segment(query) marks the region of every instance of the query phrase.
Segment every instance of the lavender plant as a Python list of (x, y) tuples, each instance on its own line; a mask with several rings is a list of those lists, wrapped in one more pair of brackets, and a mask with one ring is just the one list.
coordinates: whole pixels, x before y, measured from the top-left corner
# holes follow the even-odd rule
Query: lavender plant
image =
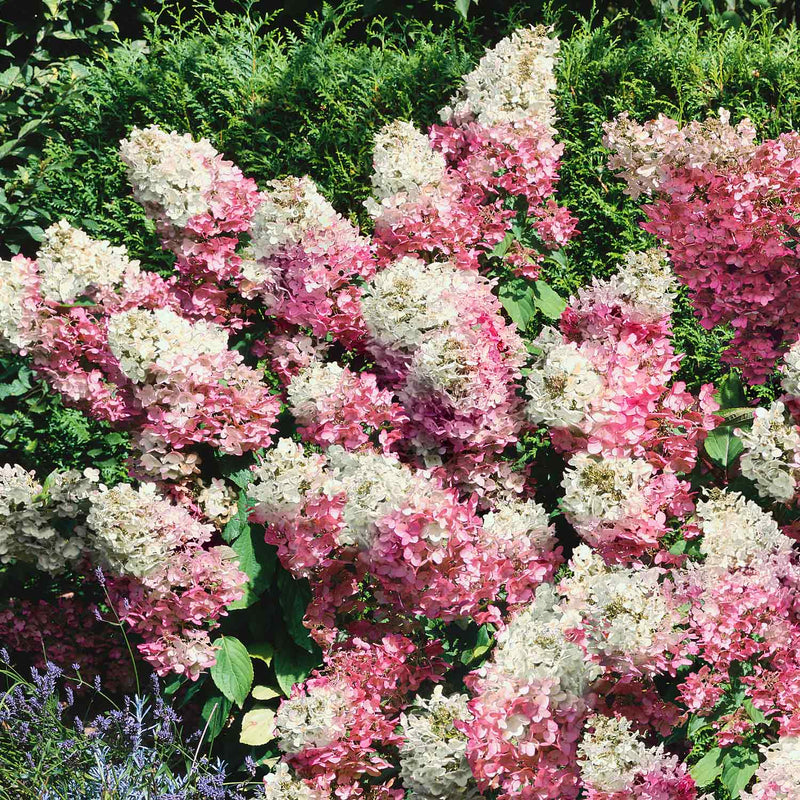
[(0, 671), (7, 685), (0, 697), (0, 800), (164, 800), (245, 800), (254, 796), (255, 782), (230, 780), (226, 763), (203, 756), (203, 730), (187, 734), (178, 715), (163, 695), (155, 677), (148, 695), (125, 696), (122, 704), (97, 713), (98, 705), (111, 703), (97, 680), (92, 686), (81, 679), (78, 664), (71, 675), (49, 662), (44, 670), (32, 669), (29, 681), (12, 666), (7, 652), (0, 649)]

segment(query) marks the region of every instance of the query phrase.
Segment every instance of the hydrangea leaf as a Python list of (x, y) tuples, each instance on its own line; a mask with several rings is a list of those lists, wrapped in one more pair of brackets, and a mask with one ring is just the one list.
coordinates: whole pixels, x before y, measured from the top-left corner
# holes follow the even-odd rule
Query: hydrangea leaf
[(217, 659), (215, 664), (210, 670), (213, 681), (227, 699), (242, 707), (250, 691), (253, 682), (254, 672), (250, 656), (247, 650), (240, 640), (234, 637), (222, 636), (213, 643), (219, 648), (216, 654)]

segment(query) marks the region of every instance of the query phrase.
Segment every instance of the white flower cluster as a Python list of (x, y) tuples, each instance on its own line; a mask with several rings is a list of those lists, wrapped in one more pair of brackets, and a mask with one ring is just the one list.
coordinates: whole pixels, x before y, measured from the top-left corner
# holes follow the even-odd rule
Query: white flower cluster
[(382, 345), (396, 349), (412, 351), (418, 348), (432, 332), (452, 326), (459, 320), (460, 310), (452, 298), (488, 290), (488, 284), (475, 272), (457, 269), (447, 263), (426, 263), (411, 257), (404, 257), (379, 272), (365, 288), (361, 303), (364, 320), (372, 337)]
[(414, 353), (405, 390), (408, 395), (426, 394), (430, 391), (439, 392), (447, 396), (454, 405), (458, 406), (461, 401), (471, 396), (475, 387), (475, 380), (480, 363), (480, 355), (462, 331), (455, 329), (444, 329), (433, 333), (423, 341)]
[(555, 58), (560, 45), (557, 38), (548, 36), (549, 30), (543, 26), (519, 29), (486, 52), (475, 69), (464, 77), (463, 85), (440, 113), (442, 121), (460, 124), (473, 120), (487, 126), (532, 119), (537, 120), (549, 129), (553, 130), (554, 112), (551, 94), (557, 87), (554, 74)]
[(237, 505), (237, 493), (221, 479), (212, 478), (209, 484), (203, 486), (197, 497), (197, 501), (206, 517), (218, 525), (223, 525), (229, 521), (236, 511)]
[(120, 144), (120, 155), (127, 168), (128, 179), (132, 186), (134, 196), (145, 208), (156, 207), (172, 225), (183, 228), (192, 217), (209, 211), (208, 197), (214, 178), (212, 164), (219, 154), (205, 137), (195, 143), (190, 134), (168, 133), (153, 125), (143, 129), (133, 128), (128, 139), (123, 139)]
[(621, 302), (630, 306), (632, 315), (645, 321), (656, 321), (672, 314), (674, 302), (677, 293), (678, 283), (667, 258), (665, 251), (659, 248), (652, 248), (641, 252), (628, 251), (616, 274), (602, 284), (602, 289), (595, 293), (595, 301), (606, 302), (609, 306)]
[(623, 792), (630, 789), (637, 775), (649, 772), (662, 758), (661, 751), (648, 748), (632, 728), (630, 721), (622, 717), (612, 718), (595, 714), (586, 721), (587, 729), (578, 747), (578, 760), (582, 780), (587, 787), (599, 792)]
[(152, 311), (146, 309), (134, 308), (110, 316), (108, 320), (108, 344), (112, 353), (119, 362), (121, 371), (134, 382), (141, 383), (146, 381), (151, 370), (156, 366), (168, 372), (176, 361), (182, 359), (193, 360), (199, 355), (213, 355), (227, 350), (227, 331), (220, 326), (201, 320), (192, 322), (170, 310), (163, 308)]
[(349, 452), (337, 445), (329, 447), (326, 453), (332, 477), (336, 485), (346, 492), (347, 497), (343, 512), (344, 528), (339, 537), (340, 544), (357, 546), (364, 550), (368, 550), (374, 538), (374, 525), (381, 517), (404, 504), (411, 498), (425, 490), (424, 482), (405, 465), (385, 455), (369, 452)]
[(483, 517), (483, 528), (495, 542), (504, 544), (511, 550), (522, 538), (545, 552), (550, 550), (555, 543), (552, 527), (549, 523), (548, 513), (543, 506), (531, 499), (523, 500), (512, 499), (498, 501), (493, 509)]
[(160, 526), (154, 526), (154, 520), (168, 510), (170, 503), (158, 495), (154, 484), (143, 484), (137, 489), (127, 484), (120, 484), (112, 488), (94, 494), (86, 522), (92, 533), (92, 548), (104, 566), (116, 574), (129, 575), (143, 579), (167, 563), (170, 553), (179, 543), (176, 532), (171, 533)]
[(289, 406), (295, 418), (300, 424), (308, 425), (314, 422), (318, 416), (318, 403), (333, 395), (342, 381), (346, 371), (338, 364), (333, 362), (322, 362), (315, 360), (292, 378), (287, 389), (287, 397)]
[(542, 423), (550, 427), (576, 427), (585, 419), (588, 409), (601, 398), (604, 388), (604, 381), (574, 342), (564, 342), (562, 335), (554, 328), (547, 326), (532, 344), (541, 351), (532, 365), (526, 384), (526, 392), (529, 400), (526, 406), (526, 413), (531, 422), (538, 424)]
[(344, 735), (346, 730), (341, 718), (350, 705), (350, 701), (345, 694), (333, 685), (308, 687), (307, 694), (298, 694), (282, 702), (275, 716), (275, 731), (281, 750), (288, 755), (294, 755), (308, 748), (325, 747)]
[(784, 357), (784, 365), (781, 385), (785, 392), (794, 397), (800, 397), (800, 339), (790, 347)]
[(32, 563), (40, 570), (56, 574), (79, 560), (87, 548), (87, 532), (85, 527), (75, 520), (87, 512), (90, 497), (99, 485), (99, 473), (95, 470), (87, 470), (83, 473), (73, 470), (52, 474), (43, 485), (36, 481), (34, 474), (17, 465), (0, 466), (0, 562), (7, 563), (12, 560)]
[(442, 154), (432, 149), (428, 137), (416, 129), (413, 123), (396, 119), (382, 128), (375, 136), (374, 143), (372, 185), (374, 195), (365, 202), (365, 207), (372, 216), (379, 216), (383, 206), (396, 206), (403, 202), (414, 202), (426, 187), (436, 187), (445, 175), (446, 163)]
[(22, 349), (30, 344), (30, 340), (25, 323), (26, 309), (26, 301), (30, 296), (30, 287), (28, 278), (18, 262), (0, 260), (0, 353), (7, 350), (14, 351)]
[(306, 455), (302, 445), (287, 438), (282, 438), (277, 441), (276, 445), (265, 453), (263, 459), (254, 470), (254, 478), (248, 489), (248, 494), (256, 502), (256, 512), (268, 521), (277, 521), (297, 513), (309, 494), (321, 494), (326, 484), (325, 461), (323, 456), (316, 454)]
[(581, 627), (587, 631), (590, 650), (608, 656), (626, 656), (636, 661), (645, 658), (660, 634), (668, 634), (673, 630), (675, 620), (660, 586), (658, 570), (636, 570), (615, 566), (607, 566), (602, 558), (586, 545), (580, 545), (575, 549), (570, 564), (572, 576), (561, 583), (560, 590), (566, 597), (564, 608), (565, 619), (570, 626)]
[(401, 715), (401, 733), (405, 739), (399, 750), (400, 772), (404, 787), (408, 790), (408, 800), (466, 800), (479, 797), (466, 756), (467, 737), (455, 727), (454, 722), (458, 720), (468, 721), (473, 718), (468, 709), (468, 696), (463, 694), (444, 696), (441, 685), (437, 685), (429, 699), (417, 698), (412, 709)]
[(709, 164), (726, 165), (750, 156), (754, 152), (756, 132), (749, 119), (745, 118), (734, 127), (730, 125), (730, 112), (720, 108), (718, 118), (711, 117), (704, 122), (692, 121), (681, 129), (676, 122), (661, 115), (653, 122), (642, 125), (631, 119), (627, 112), (604, 125), (603, 145), (612, 152), (609, 162), (611, 170), (621, 170), (621, 176), (627, 184), (626, 193), (636, 200), (643, 193), (649, 195), (658, 190), (669, 170), (685, 167), (701, 169)]
[(755, 775), (756, 781), (751, 791), (742, 792), (740, 800), (796, 800), (800, 795), (800, 736), (783, 736), (774, 743), (763, 748), (761, 753), (764, 758)]
[[(292, 177), (267, 182), (268, 190), (262, 193), (262, 201), (255, 213), (250, 230), (253, 255), (257, 261), (271, 258), (287, 247), (301, 242), (308, 231), (333, 227), (340, 218), (332, 206), (320, 193), (312, 179), (308, 176)], [(255, 283), (258, 276), (254, 273), (250, 279)]]
[(320, 790), (315, 789), (293, 775), (285, 762), (279, 762), (273, 771), (264, 777), (265, 800), (329, 800)]
[(41, 277), (40, 292), (45, 299), (68, 304), (91, 287), (114, 286), (120, 283), (125, 274), (136, 274), (139, 270), (139, 262), (129, 260), (125, 246), (112, 246), (107, 240), (94, 240), (81, 230), (71, 226), (65, 219), (50, 226), (45, 232), (43, 243), (36, 258)]
[(613, 522), (642, 513), (646, 506), (643, 490), (653, 474), (653, 467), (643, 459), (596, 457), (584, 452), (578, 452), (570, 459), (561, 484), (565, 491), (562, 503), (563, 511), (577, 524), (596, 521)]
[(764, 511), (755, 503), (746, 499), (740, 493), (718, 491), (712, 493), (708, 499), (698, 502), (696, 509), (703, 535), (700, 550), (706, 557), (706, 566), (728, 570), (746, 567), (759, 558), (776, 553), (787, 553), (793, 549), (793, 541), (782, 533), (773, 517)]
[(786, 504), (794, 498), (800, 466), (800, 431), (785, 421), (785, 406), (779, 401), (774, 401), (768, 409), (761, 407), (755, 409), (753, 424), (750, 428), (736, 431), (745, 448), (740, 460), (742, 474), (754, 482), (760, 495)]
[[(556, 605), (558, 599), (551, 585), (542, 583), (537, 589), (535, 601), (512, 619), (506, 629), (499, 633), (492, 663), (486, 668), (486, 672), (503, 680), (511, 679), (522, 684), (544, 679), (552, 679), (560, 690), (554, 689), (550, 696), (552, 702), (572, 701), (577, 697), (582, 697), (592, 682), (600, 676), (602, 669), (590, 659), (578, 645), (568, 640), (564, 634), (564, 620)], [(507, 722), (509, 736), (518, 735), (523, 731), (514, 731), (515, 721), (511, 718)]]

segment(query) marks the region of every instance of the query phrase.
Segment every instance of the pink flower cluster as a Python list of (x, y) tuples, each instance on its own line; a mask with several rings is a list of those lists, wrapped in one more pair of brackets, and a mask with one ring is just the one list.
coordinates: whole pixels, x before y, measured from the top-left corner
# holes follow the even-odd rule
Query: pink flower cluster
[(11, 598), (0, 611), (0, 641), (7, 650), (31, 660), (29, 665), (43, 668), (47, 661), (57, 664), (68, 670), (77, 664), (80, 679), (92, 685), (97, 677), (101, 678), (104, 690), (110, 692), (130, 692), (134, 686), (133, 670), (122, 632), (108, 623), (101, 620), (98, 606), (68, 592), (52, 601), (42, 600), (36, 602)]
[[(429, 146), (444, 157), (444, 168), (436, 183), (428, 183), (413, 199), (407, 195), (390, 195), (376, 208), (375, 235), (379, 260), (387, 262), (402, 255), (451, 260), (461, 268), (480, 269), (481, 260), (509, 234), (517, 215), (508, 198), (520, 198), (525, 201), (527, 214), (545, 249), (564, 246), (575, 233), (577, 221), (552, 198), (557, 180), (559, 160), (564, 145), (555, 143), (547, 127), (538, 122), (529, 120), (489, 126), (476, 122), (431, 127)], [(517, 246), (512, 262), (518, 273), (534, 279), (537, 275), (541, 252)]]
[(681, 128), (674, 121), (663, 118), (640, 126), (625, 116), (607, 125), (606, 145), (612, 150), (609, 167), (621, 172), (636, 197), (641, 191), (651, 196), (651, 202), (643, 208), (649, 220), (642, 226), (666, 244), (678, 275), (690, 291), (694, 309), (705, 328), (728, 323), (735, 333), (724, 359), (740, 368), (749, 381), (763, 384), (782, 352), (800, 336), (794, 286), (797, 280), (795, 231), (800, 183), (798, 160), (800, 140), (794, 131), (756, 146), (754, 130), (746, 119), (733, 129), (727, 113), (721, 113), (720, 119)]

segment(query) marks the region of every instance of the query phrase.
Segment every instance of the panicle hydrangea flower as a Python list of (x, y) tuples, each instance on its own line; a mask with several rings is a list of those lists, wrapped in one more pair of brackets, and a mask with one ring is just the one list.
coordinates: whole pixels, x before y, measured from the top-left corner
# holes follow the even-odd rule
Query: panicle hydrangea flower
[(143, 639), (137, 648), (160, 676), (175, 672), (195, 681), (203, 671), (215, 664), (217, 647), (211, 643), (209, 632), (218, 626), (218, 619), (226, 614), (228, 605), (242, 598), (248, 577), (238, 569), (237, 555), (230, 547), (218, 546), (205, 550), (199, 545), (209, 526), (202, 526), (181, 509), (175, 506), (168, 515), (173, 518), (161, 522), (161, 532), (169, 538), (173, 525), (185, 534), (184, 547), (173, 550), (163, 568), (150, 573), (142, 582), (131, 578), (116, 578), (108, 583), (118, 617)]
[(532, 499), (499, 500), (483, 518), (479, 547), (491, 554), (500, 573), (498, 580), (504, 584), (508, 602), (512, 605), (531, 602), (537, 585), (551, 579), (555, 570), (562, 560), (562, 554), (545, 508)]
[(657, 756), (648, 749), (640, 737), (632, 730), (630, 721), (622, 717), (610, 717), (594, 715), (586, 721), (587, 731), (584, 735), (578, 748), (578, 760), (581, 770), (581, 777), (587, 788), (602, 792), (618, 792), (631, 788), (637, 775), (649, 771)]
[(670, 384), (680, 364), (671, 342), (670, 313), (675, 292), (674, 280), (662, 250), (650, 250), (640, 253), (628, 253), (616, 276), (581, 289), (561, 316), (561, 328), (565, 341), (572, 342), (604, 382), (604, 391), (590, 402), (577, 426), (552, 428), (551, 437), (557, 449), (568, 452), (583, 450), (599, 455), (646, 458), (654, 467), (689, 473), (696, 463), (698, 447), (706, 432), (717, 424), (712, 412), (719, 408), (713, 398), (714, 388), (710, 385), (702, 387), (697, 398), (687, 392), (683, 383)]
[(607, 566), (601, 557), (585, 545), (579, 545), (573, 553), (570, 563), (572, 575), (560, 584), (559, 591), (565, 595), (563, 611), (567, 623), (584, 632), (586, 645), (590, 651), (599, 655), (603, 662), (623, 674), (630, 671), (650, 673), (667, 671), (669, 664), (664, 657), (665, 649), (683, 635), (674, 630), (681, 620), (660, 583), (661, 569), (628, 569), (617, 566)]
[(349, 453), (339, 446), (335, 445), (328, 449), (326, 454), (332, 480), (346, 496), (342, 517), (344, 525), (339, 534), (339, 544), (356, 546), (368, 550), (375, 536), (375, 524), (382, 516), (404, 504), (407, 498), (424, 489), (424, 482), (407, 467), (391, 457), (375, 453)]
[(671, 171), (683, 168), (701, 170), (710, 165), (720, 167), (732, 166), (750, 157), (755, 150), (756, 131), (749, 119), (745, 118), (734, 127), (730, 123), (730, 112), (720, 108), (717, 117), (711, 116), (704, 122), (692, 121), (682, 128), (673, 120), (661, 115), (655, 120), (640, 125), (625, 112), (614, 120), (604, 124), (604, 146), (612, 152), (608, 165), (610, 169), (617, 171), (627, 184), (626, 193), (636, 200), (642, 193), (650, 195), (657, 192)]
[(404, 410), (394, 399), (392, 392), (378, 388), (376, 376), (367, 372), (356, 373), (335, 363), (314, 361), (290, 380), (287, 390), (288, 403), (304, 437), (323, 446), (338, 444), (349, 450), (354, 450), (373, 444), (389, 450), (401, 437), (403, 425), (407, 420)]
[(346, 729), (343, 719), (352, 699), (344, 689), (331, 684), (310, 687), (304, 692), (297, 692), (290, 698), (282, 702), (275, 717), (275, 731), (281, 751), (289, 755), (295, 755), (307, 749), (326, 747), (346, 733)]
[(646, 460), (623, 457), (596, 457), (584, 452), (578, 452), (569, 461), (561, 482), (565, 490), (561, 506), (567, 518), (585, 541), (599, 550), (605, 559), (616, 562), (627, 561), (657, 547), (660, 539), (667, 533), (667, 512), (673, 516), (682, 517), (693, 510), (688, 483), (678, 480), (674, 474), (667, 472), (657, 473)]
[(203, 485), (197, 497), (197, 502), (203, 512), (204, 516), (213, 521), (216, 525), (221, 526), (226, 524), (236, 512), (237, 504), (237, 495), (233, 488), (225, 483), (225, 481), (217, 478), (212, 478), (208, 485)]
[(446, 162), (442, 154), (432, 149), (430, 140), (411, 123), (403, 120), (395, 120), (379, 130), (374, 139), (372, 186), (374, 198), (365, 202), (368, 211), (375, 217), (381, 212), (381, 205), (398, 205), (403, 202), (415, 201), (426, 188), (438, 186), (445, 174)]
[(39, 285), (41, 278), (35, 263), (21, 256), (16, 256), (11, 261), (0, 260), (0, 351), (25, 352), (30, 344), (35, 340), (35, 331), (40, 305)]
[(612, 523), (628, 517), (634, 517), (642, 514), (648, 506), (644, 491), (654, 472), (653, 467), (641, 459), (621, 458), (598, 458), (587, 453), (576, 453), (569, 462), (561, 484), (565, 491), (562, 503), (564, 511), (576, 526), (590, 525), (597, 520)]
[(504, 800), (522, 796), (534, 800), (554, 800), (558, 798), (576, 798), (580, 788), (575, 757), (575, 749), (587, 708), (584, 695), (602, 671), (578, 644), (566, 639), (552, 586), (544, 583), (537, 591), (535, 602), (512, 618), (506, 628), (499, 633), (491, 662), (467, 677), (466, 682), (473, 696), (468, 707), (474, 718), (462, 726), (468, 737), (468, 759), (480, 790), (497, 789)]
[(412, 351), (418, 348), (431, 332), (457, 325), (461, 312), (459, 300), (478, 291), (483, 280), (473, 273), (455, 269), (449, 263), (435, 263), (427, 264), (416, 258), (404, 257), (382, 270), (373, 278), (361, 300), (362, 313), (370, 334), (378, 343), (393, 350)]
[(750, 791), (746, 791), (741, 794), (742, 800), (793, 800), (800, 791), (800, 736), (783, 736), (776, 742), (762, 747), (761, 753), (764, 758), (755, 775), (756, 782)]
[(271, 773), (264, 776), (265, 800), (329, 800), (329, 796), (294, 776), (285, 762), (279, 762)]
[[(89, 506), (89, 497), (98, 486), (99, 474), (96, 470), (55, 472), (49, 476), (44, 486), (37, 481), (34, 474), (17, 465), (0, 466), (0, 562), (23, 561), (33, 563), (41, 572), (58, 573), (76, 565), (84, 555), (87, 547), (87, 532), (81, 521)], [(75, 524), (66, 529), (57, 521), (75, 519)]]
[(121, 371), (134, 382), (143, 383), (155, 367), (169, 373), (172, 364), (180, 358), (191, 359), (204, 354), (215, 355), (227, 351), (228, 333), (219, 326), (199, 320), (192, 322), (166, 308), (152, 310), (135, 308), (111, 315), (108, 319), (108, 346), (119, 363)]
[(325, 471), (326, 462), (324, 457), (318, 454), (305, 454), (302, 444), (286, 438), (280, 438), (274, 447), (267, 451), (260, 462), (254, 469), (254, 478), (248, 489), (248, 495), (254, 499), (257, 518), (267, 521), (277, 521), (297, 513), (309, 495), (321, 494), (326, 483), (329, 479)]
[(280, 180), (274, 180), (267, 183), (268, 190), (262, 194), (262, 201), (254, 217), (250, 231), (252, 252), (257, 261), (267, 261), (291, 246), (301, 244), (309, 231), (334, 227), (340, 218), (329, 202), (322, 196), (311, 178), (305, 175), (301, 178), (290, 177)]
[(555, 57), (560, 45), (558, 39), (550, 36), (548, 29), (543, 26), (519, 29), (486, 52), (475, 69), (464, 77), (463, 84), (440, 114), (442, 121), (458, 124), (474, 120), (482, 125), (491, 126), (504, 123), (535, 120), (552, 130), (555, 115), (551, 93), (557, 88), (554, 73)]
[(541, 351), (531, 366), (525, 387), (528, 398), (526, 413), (531, 422), (556, 427), (576, 426), (583, 421), (589, 408), (601, 400), (604, 390), (603, 378), (596, 372), (588, 358), (581, 353), (574, 342), (566, 342), (554, 327), (546, 327), (532, 344)]
[(467, 746), (467, 736), (457, 727), (457, 723), (473, 719), (468, 707), (468, 696), (463, 694), (445, 696), (440, 685), (435, 687), (430, 698), (417, 697), (413, 706), (400, 716), (401, 734), (404, 740), (399, 749), (400, 776), (411, 800), (468, 800), (478, 795), (466, 756)]
[(781, 386), (787, 394), (793, 397), (800, 397), (800, 340), (797, 340), (784, 355), (784, 363), (782, 371), (782, 377)]
[(112, 246), (107, 240), (95, 240), (79, 229), (71, 226), (65, 219), (50, 226), (45, 232), (42, 246), (36, 256), (37, 267), (41, 276), (40, 291), (44, 299), (66, 304), (83, 294), (91, 287), (113, 287), (119, 285), (125, 273), (135, 275), (139, 270), (139, 262), (129, 260), (125, 246)]
[[(791, 553), (780, 551), (771, 555), (765, 554), (746, 567), (728, 571), (697, 568), (673, 573), (676, 585), (675, 599), (688, 609), (685, 639), (675, 647), (676, 654), (694, 655), (705, 664), (698, 672), (689, 674), (678, 687), (682, 702), (689, 710), (702, 716), (709, 716), (742, 663), (750, 663), (753, 669), (740, 679), (749, 698), (768, 719), (778, 721), (780, 735), (794, 735), (798, 729), (797, 698), (800, 691), (800, 662), (797, 655), (800, 642), (800, 623), (796, 611), (796, 594), (800, 581), (800, 570)], [(736, 744), (754, 724), (741, 708), (714, 718), (720, 744)]]
[(681, 130), (675, 121), (661, 118), (642, 127), (625, 119), (616, 127), (623, 131), (617, 140), (613, 122), (608, 143), (618, 153), (610, 159), (613, 168), (622, 169), (632, 194), (653, 191), (653, 202), (643, 208), (649, 220), (642, 226), (665, 243), (680, 280), (687, 286), (695, 312), (706, 329), (722, 324), (731, 325), (734, 335), (722, 360), (740, 368), (750, 382), (763, 383), (785, 348), (799, 337), (799, 316), (794, 290), (797, 256), (793, 235), (800, 195), (798, 188), (800, 138), (794, 131), (755, 146), (753, 126), (746, 120), (733, 129), (724, 114), (719, 122), (691, 123)]
[(120, 144), (120, 155), (126, 166), (129, 181), (133, 188), (134, 196), (147, 210), (154, 210), (171, 224), (178, 227), (185, 227), (190, 219), (209, 210), (209, 194), (214, 178), (211, 166), (218, 153), (206, 138), (195, 143), (190, 134), (168, 133), (153, 125), (143, 129), (133, 127), (129, 139), (123, 139)]
[[(534, 602), (513, 617), (506, 628), (498, 633), (492, 661), (485, 669), (486, 680), (490, 682), (509, 680), (519, 684), (529, 684), (534, 681), (545, 679), (553, 681), (554, 689), (550, 695), (550, 702), (557, 703), (582, 697), (603, 670), (590, 658), (582, 647), (567, 638), (564, 632), (565, 620), (557, 605), (558, 598), (550, 584), (542, 584), (537, 590)], [(516, 720), (508, 720), (510, 736)]]
[(587, 720), (587, 729), (578, 748), (578, 756), (582, 779), (588, 800), (695, 800), (697, 795), (694, 781), (676, 757), (665, 753), (662, 745), (651, 749), (632, 731), (630, 721), (622, 717), (609, 717), (594, 715)]
[(109, 624), (101, 619), (99, 610), (93, 601), (74, 593), (70, 593), (52, 600), (31, 600), (9, 597), (0, 609), (0, 642), (18, 658), (22, 657), (34, 666), (46, 671), (48, 663), (57, 665), (65, 670), (80, 671), (83, 680), (91, 683), (100, 676), (104, 690), (112, 692), (131, 690), (135, 687), (133, 664), (122, 637), (109, 634)]
[(705, 564), (709, 567), (728, 570), (747, 567), (757, 559), (775, 554), (789, 555), (793, 547), (793, 540), (781, 532), (775, 519), (756, 504), (738, 493), (712, 490), (707, 499), (697, 502), (696, 511), (703, 537), (699, 549), (706, 557)]
[(133, 576), (146, 582), (151, 573), (163, 571), (172, 553), (186, 541), (202, 543), (210, 538), (210, 528), (197, 522), (189, 515), (158, 495), (154, 484), (144, 484), (137, 489), (127, 484), (120, 484), (108, 490), (96, 492), (93, 496), (86, 523), (93, 535), (92, 546), (103, 565), (116, 574)]
[(601, 291), (598, 298), (601, 302), (606, 302), (609, 306), (626, 304), (631, 319), (649, 322), (655, 322), (671, 316), (677, 291), (677, 281), (667, 258), (666, 252), (660, 248), (652, 248), (644, 251), (630, 251), (625, 254), (617, 272), (605, 283), (608, 301)]
[(329, 334), (349, 348), (361, 344), (365, 334), (359, 306), (360, 289), (355, 282), (369, 279), (374, 275), (375, 266), (368, 241), (323, 198), (309, 177), (271, 181), (252, 223), (250, 250), (246, 272), (238, 288), (245, 297), (259, 296), (267, 303), (270, 314), (287, 323), (311, 329), (316, 337), (325, 339)]
[(781, 401), (774, 401), (769, 408), (760, 407), (755, 409), (753, 423), (750, 428), (735, 431), (745, 447), (739, 463), (743, 475), (754, 481), (760, 496), (784, 503), (790, 503), (795, 495), (800, 465), (800, 433), (795, 425), (786, 424), (785, 407)]

